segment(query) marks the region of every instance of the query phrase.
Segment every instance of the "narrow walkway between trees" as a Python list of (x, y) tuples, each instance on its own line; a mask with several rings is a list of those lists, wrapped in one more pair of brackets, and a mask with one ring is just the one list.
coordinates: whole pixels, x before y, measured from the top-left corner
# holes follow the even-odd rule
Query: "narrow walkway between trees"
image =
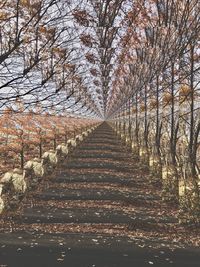
[(51, 176), (40, 184), (39, 190), (28, 194), (21, 206), (20, 210), (12, 214), (5, 214), (1, 221), (0, 244), (0, 266), (47, 266), (94, 267), (135, 266), (139, 267), (152, 265), (157, 266), (199, 266), (200, 260), (200, 250), (190, 247), (190, 239), (191, 231), (178, 225), (178, 213), (176, 207), (168, 206), (161, 202), (160, 186), (151, 184), (146, 167), (134, 160), (132, 155), (120, 141), (108, 124), (103, 123), (74, 151), (72, 156), (60, 165)]

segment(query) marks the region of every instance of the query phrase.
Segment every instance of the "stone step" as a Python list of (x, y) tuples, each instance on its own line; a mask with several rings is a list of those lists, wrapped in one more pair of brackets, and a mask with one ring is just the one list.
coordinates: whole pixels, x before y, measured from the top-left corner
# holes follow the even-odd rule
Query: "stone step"
[(92, 142), (92, 140), (88, 140), (84, 142), (85, 146), (87, 144), (89, 146), (95, 146), (93, 145), (98, 146), (102, 145), (111, 146), (117, 146), (121, 145), (119, 142), (110, 140), (103, 140), (105, 139), (101, 140), (95, 140), (95, 138)]
[[(106, 169), (111, 170), (115, 172), (118, 172), (131, 173), (134, 171), (134, 167), (132, 167), (132, 168), (124, 163), (125, 164), (121, 164), (102, 162), (103, 163), (97, 162), (82, 162), (78, 161), (76, 162), (69, 162), (65, 167), (67, 169), (91, 169), (89, 170), (96, 169)], [(64, 165), (62, 166), (64, 169)]]
[(55, 178), (51, 179), (51, 182), (54, 183), (68, 183), (85, 182), (92, 183), (90, 182), (101, 183), (116, 183), (120, 185), (129, 185), (129, 184), (134, 181), (132, 179), (127, 177), (121, 178), (118, 176), (114, 176), (114, 174), (110, 175), (106, 175), (101, 173), (95, 173), (95, 174), (91, 172), (92, 173), (82, 174), (74, 174), (68, 173), (65, 171), (63, 171), (58, 174), (57, 174)]
[[(5, 264), (8, 266), (18, 266), (23, 267), (28, 266), (33, 267), (37, 266), (41, 267), (46, 266), (50, 267), (61, 266), (86, 267), (113, 267), (120, 266), (131, 267), (135, 266), (142, 267), (150, 266), (152, 262), (156, 266), (166, 267), (171, 265), (177, 267), (179, 266), (184, 267), (188, 266), (197, 267), (199, 266), (199, 255), (195, 250), (175, 249), (172, 251), (167, 248), (162, 248), (162, 254), (159, 249), (151, 250), (148, 246), (144, 248), (145, 237), (135, 238), (131, 238), (125, 237), (104, 235), (75, 233), (55, 234), (45, 234), (45, 236), (36, 232), (30, 233), (21, 232), (17, 234), (8, 233), (6, 234), (0, 234), (0, 243), (4, 246), (1, 250), (1, 264)], [(152, 243), (156, 244), (162, 241), (151, 240)], [(163, 241), (163, 245), (168, 245), (168, 241)], [(158, 254), (158, 258), (154, 256)], [(173, 264), (169, 263), (171, 260)]]
[(112, 201), (122, 200), (126, 201), (127, 200), (134, 202), (134, 200), (158, 200), (162, 199), (160, 197), (156, 195), (148, 194), (143, 195), (139, 193), (135, 192), (127, 192), (125, 191), (123, 192), (119, 190), (101, 189), (93, 189), (88, 188), (74, 189), (65, 189), (51, 188), (44, 191), (45, 192), (35, 194), (34, 197), (41, 200), (61, 200), (59, 201), (66, 200), (114, 200)]
[(91, 135), (92, 138), (97, 138), (95, 137), (104, 138), (114, 138), (115, 136), (116, 135), (112, 132), (104, 132), (96, 131), (97, 132), (93, 132)]
[(131, 225), (137, 224), (137, 228), (139, 224), (148, 223), (178, 223), (177, 219), (169, 216), (158, 216), (154, 217), (147, 213), (142, 214), (134, 211), (129, 215), (120, 210), (113, 210), (115, 209), (110, 210), (103, 208), (89, 208), (85, 209), (77, 207), (71, 208), (65, 208), (61, 209), (49, 207), (33, 207), (24, 209), (24, 212), (22, 216), (16, 217), (15, 221), (16, 219), (20, 223), (79, 223), (100, 224), (98, 223), (105, 224), (133, 224)]
[(98, 169), (111, 170), (114, 172), (119, 172), (130, 173), (130, 174), (134, 172), (134, 167), (127, 166), (124, 162), (124, 164), (117, 164), (110, 162), (109, 163), (105, 162), (99, 163), (101, 162), (93, 162), (95, 161), (88, 162), (84, 162), (78, 161), (76, 162), (72, 161), (65, 165), (62, 165), (63, 170), (72, 169), (90, 169), (90, 170), (94, 169)]
[(122, 158), (127, 158), (131, 160), (132, 158), (132, 154), (126, 151), (103, 151), (98, 149), (88, 150), (86, 149), (85, 151), (82, 147), (81, 149), (81, 151), (80, 148), (73, 152), (72, 158), (73, 157), (78, 156), (83, 157), (87, 157), (87, 156), (91, 157), (93, 154), (95, 159), (96, 156), (97, 158), (103, 156), (104, 158), (104, 156), (109, 158), (113, 157), (113, 159), (117, 159), (117, 157)]
[(103, 151), (107, 153), (110, 152), (120, 152), (124, 151), (125, 153), (125, 150), (117, 147), (106, 147), (98, 146), (100, 147), (92, 146), (87, 146), (83, 145), (79, 147), (77, 151), (81, 152), (79, 153), (84, 153), (81, 151), (89, 151), (86, 153), (91, 153), (91, 151), (96, 151), (98, 150), (101, 154), (101, 151)]
[(93, 153), (95, 152), (89, 153), (87, 154), (83, 152), (82, 154), (78, 153), (74, 153), (72, 157), (73, 158), (77, 160), (82, 159), (88, 159), (93, 158), (98, 160), (99, 159), (110, 159), (124, 161), (132, 159), (130, 158), (132, 157), (128, 155), (124, 153), (125, 154), (120, 153), (115, 154), (111, 153)]
[[(37, 266), (41, 267), (45, 266), (52, 267), (62, 266), (85, 267), (123, 267), (121, 266), (130, 267), (136, 266), (141, 267), (146, 267), (152, 265), (158, 267), (166, 267), (170, 266), (179, 267), (186, 267), (190, 266), (195, 267), (199, 267), (200, 257), (199, 250), (191, 248), (170, 248), (170, 244), (167, 240), (163, 240), (159, 238), (147, 241), (145, 236), (132, 238), (119, 236), (113, 236), (104, 234), (80, 233), (64, 233), (50, 234), (46, 233), (44, 236), (41, 232), (21, 232), (17, 233), (0, 233), (1, 257), (1, 265), (10, 266), (23, 267), (28, 266), (33, 267)], [(158, 248), (156, 249), (151, 249), (152, 245)], [(175, 241), (173, 246), (179, 246)], [(162, 243), (162, 248), (159, 248), (159, 243)]]

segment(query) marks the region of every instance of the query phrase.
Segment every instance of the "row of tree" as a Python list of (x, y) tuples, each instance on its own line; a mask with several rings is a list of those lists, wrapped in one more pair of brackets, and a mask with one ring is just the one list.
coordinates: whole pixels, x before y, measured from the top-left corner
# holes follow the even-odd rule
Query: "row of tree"
[(199, 178), (200, 172), (200, 142), (199, 138), (200, 128), (200, 90), (199, 83), (200, 67), (199, 63), (200, 55), (200, 4), (198, 0), (182, 1), (165, 0), (134, 1), (133, 10), (128, 13), (124, 23), (126, 32), (121, 41), (121, 54), (118, 58), (118, 67), (115, 72), (115, 78), (113, 82), (112, 95), (108, 100), (107, 111), (107, 117), (111, 120), (117, 122), (117, 127), (127, 135), (134, 148), (135, 153), (150, 166), (153, 176), (163, 181), (163, 198), (173, 200), (179, 200), (179, 193), (183, 195), (184, 202), (183, 206), (199, 215), (200, 209), (199, 188), (200, 182)]
[(68, 114), (56, 115), (54, 109), (49, 113), (42, 114), (40, 105), (35, 111), (23, 112), (24, 109), (22, 103), (17, 102), (18, 109), (14, 111), (11, 109), (6, 109), (3, 115), (0, 116), (0, 151), (1, 155), (0, 168), (0, 173), (2, 174), (9, 170), (17, 167), (23, 169), (24, 163), (35, 158), (41, 158), (45, 151), (53, 150), (56, 151), (57, 144), (65, 144), (66, 146), (68, 140), (85, 131), (91, 125), (95, 122), (94, 120), (67, 115)]
[(9, 0), (5, 0), (0, 2), (0, 75), (1, 79), (0, 86), (0, 110), (3, 111), (7, 107), (12, 107), (13, 103), (17, 99), (23, 100), (24, 104), (25, 110), (40, 103), (45, 112), (48, 108), (55, 107), (58, 113), (73, 107), (75, 111), (95, 116), (99, 113), (95, 100), (88, 90), (88, 85), (84, 79), (84, 74), (85, 55), (77, 43), (79, 43), (81, 30), (76, 28), (75, 17), (77, 7), (81, 1), (76, 2), (59, 0), (19, 0), (13, 1)]

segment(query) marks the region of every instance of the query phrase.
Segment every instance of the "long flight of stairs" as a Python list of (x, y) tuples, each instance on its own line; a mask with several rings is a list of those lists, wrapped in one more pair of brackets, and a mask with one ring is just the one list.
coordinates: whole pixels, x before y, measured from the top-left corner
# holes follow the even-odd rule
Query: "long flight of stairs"
[(186, 248), (178, 242), (166, 239), (163, 232), (170, 227), (177, 224), (177, 218), (161, 202), (160, 189), (150, 183), (146, 171), (139, 163), (134, 161), (131, 154), (116, 136), (109, 124), (103, 123), (74, 151), (71, 158), (60, 164), (52, 176), (41, 183), (38, 190), (28, 195), (22, 204), (21, 209), (14, 213), (5, 214), (0, 221), (0, 266), (47, 266), (94, 267), (135, 266), (139, 267), (152, 265), (157, 266), (200, 266), (200, 250), (193, 248)]

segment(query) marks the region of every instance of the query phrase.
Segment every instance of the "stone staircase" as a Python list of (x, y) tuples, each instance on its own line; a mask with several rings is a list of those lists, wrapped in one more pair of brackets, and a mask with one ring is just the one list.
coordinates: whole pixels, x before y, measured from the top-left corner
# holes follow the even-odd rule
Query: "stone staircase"
[[(199, 266), (200, 260), (200, 249), (188, 247), (183, 243), (172, 238), (166, 238), (165, 231), (173, 230), (177, 223), (176, 209), (172, 210), (161, 202), (160, 189), (153, 186), (149, 181), (147, 172), (143, 170), (138, 162), (134, 162), (131, 153), (117, 138), (108, 124), (103, 123), (75, 150), (71, 158), (59, 165), (53, 175), (41, 183), (39, 190), (28, 195), (17, 212), (5, 214), (1, 220), (0, 245), (0, 266), (59, 266), (82, 267), (147, 266), (151, 265), (158, 266)], [(176, 237), (179, 233), (173, 233)]]

